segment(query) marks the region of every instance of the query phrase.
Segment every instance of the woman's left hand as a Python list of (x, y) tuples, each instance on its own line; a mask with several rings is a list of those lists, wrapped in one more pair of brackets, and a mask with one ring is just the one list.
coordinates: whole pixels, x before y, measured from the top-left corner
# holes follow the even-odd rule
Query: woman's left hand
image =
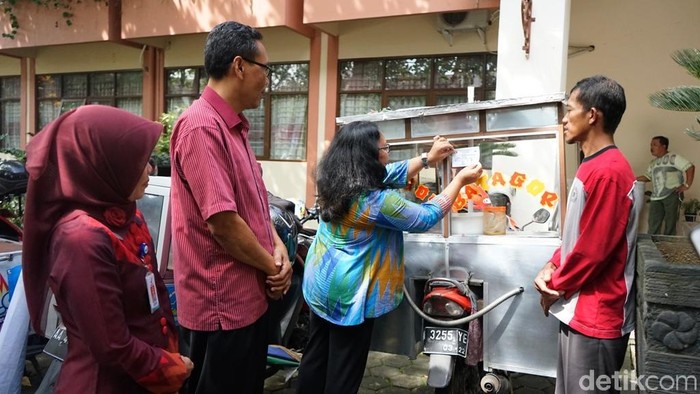
[(432, 165), (441, 161), (453, 154), (455, 150), (454, 147), (446, 138), (439, 135), (433, 137), (434, 142), (428, 154), (428, 162)]

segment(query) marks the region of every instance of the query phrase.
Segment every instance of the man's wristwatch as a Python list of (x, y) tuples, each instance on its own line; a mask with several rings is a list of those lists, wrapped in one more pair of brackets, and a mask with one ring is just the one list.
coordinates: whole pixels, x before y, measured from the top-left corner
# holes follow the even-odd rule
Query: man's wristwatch
[(688, 190), (690, 187), (690, 185), (686, 183), (683, 183), (682, 186), (686, 187)]
[(428, 169), (430, 167), (429, 165), (428, 158), (428, 154), (427, 152), (423, 152), (421, 155), (421, 161), (424, 169)]

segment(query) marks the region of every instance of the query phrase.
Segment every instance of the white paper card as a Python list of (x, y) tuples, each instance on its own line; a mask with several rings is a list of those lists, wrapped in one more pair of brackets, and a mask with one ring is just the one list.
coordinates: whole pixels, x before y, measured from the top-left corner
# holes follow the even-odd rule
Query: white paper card
[(473, 147), (468, 147), (456, 149), (454, 154), (452, 156), (452, 168), (458, 168), (465, 167), (470, 165), (478, 163), (480, 159), (480, 148), (477, 146)]

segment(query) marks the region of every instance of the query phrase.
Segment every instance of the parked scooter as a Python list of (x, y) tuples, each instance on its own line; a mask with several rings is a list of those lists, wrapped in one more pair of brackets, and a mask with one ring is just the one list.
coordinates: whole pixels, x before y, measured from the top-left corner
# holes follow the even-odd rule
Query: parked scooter
[[(22, 200), (21, 196), (26, 192), (28, 177), (24, 164), (18, 160), (5, 160), (0, 163), (0, 202), (6, 202), (14, 199), (16, 203), (17, 214), (22, 215)], [(14, 241), (21, 241), (22, 237), (22, 232), (21, 228), (11, 221), (9, 217), (11, 213), (3, 211), (0, 215), (0, 238), (7, 239)]]
[(302, 293), (302, 283), (305, 258), (317, 230), (304, 228), (304, 223), (310, 220), (318, 220), (318, 213), (316, 208), (305, 209), (300, 219), (295, 214), (295, 205), (291, 201), (285, 200), (268, 193), (271, 219), (279, 236), (286, 245), (292, 266), (292, 282), (287, 294), (279, 300), (268, 303), (272, 324), (269, 332), (268, 361), (267, 375), (270, 376), (283, 367), (295, 367), (299, 365), (300, 355), (308, 340), (308, 326), (309, 322), (308, 309), (305, 304)]
[[(417, 306), (404, 286), (404, 294), (409, 304), (424, 320), (423, 339), (423, 353), (429, 355), (428, 385), (435, 388), (435, 393), (448, 394), (478, 393), (482, 376), (482, 372), (478, 362), (474, 361), (481, 352), (479, 341), (472, 342), (470, 347), (469, 334), (476, 334), (469, 329), (476, 329), (475, 321), (506, 300), (523, 292), (523, 287), (515, 288), (481, 309), (477, 307), (479, 298), (472, 288), (483, 288), (483, 281), (472, 279), (470, 273), (464, 278), (458, 279), (446, 277), (428, 279), (425, 285), (424, 296), (421, 307)], [(473, 361), (471, 366), (467, 362), (468, 357)]]

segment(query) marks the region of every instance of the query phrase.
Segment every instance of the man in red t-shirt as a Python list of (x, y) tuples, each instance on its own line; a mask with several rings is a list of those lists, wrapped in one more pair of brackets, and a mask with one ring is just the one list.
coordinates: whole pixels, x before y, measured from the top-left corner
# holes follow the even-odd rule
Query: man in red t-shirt
[(564, 130), (563, 137), (568, 144), (579, 143), (584, 156), (570, 189), (561, 245), (536, 277), (535, 286), (542, 296), (541, 301), (545, 315), (552, 313), (560, 322), (556, 394), (566, 394), (590, 392), (585, 376), (592, 376), (595, 383), (610, 382), (595, 388), (595, 392), (615, 392), (620, 382), (615, 381), (624, 359), (629, 335), (635, 324), (634, 277), (636, 236), (639, 213), (643, 199), (635, 186), (635, 176), (627, 160), (614, 144), (613, 135), (623, 115), (626, 105), (624, 90), (617, 82), (602, 76), (595, 76), (578, 81), (567, 100), (566, 113), (562, 121)]

